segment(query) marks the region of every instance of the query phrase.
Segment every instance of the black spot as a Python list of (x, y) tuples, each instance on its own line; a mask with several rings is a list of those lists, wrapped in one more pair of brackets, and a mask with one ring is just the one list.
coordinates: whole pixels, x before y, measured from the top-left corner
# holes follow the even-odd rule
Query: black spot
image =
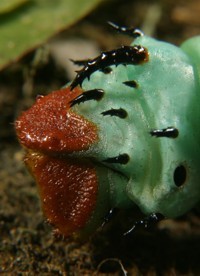
[(154, 136), (158, 138), (159, 137), (175, 138), (177, 138), (179, 134), (179, 133), (178, 129), (177, 129), (173, 127), (166, 127), (168, 128), (161, 129), (157, 129), (150, 131), (151, 136)]
[(103, 161), (103, 162), (112, 163), (127, 164), (129, 160), (130, 159), (128, 154), (125, 153), (120, 155), (113, 157), (108, 158), (104, 160)]
[(71, 101), (70, 102), (70, 107), (74, 106), (74, 105), (82, 103), (86, 101), (93, 100), (101, 100), (104, 94), (104, 90), (100, 89), (92, 89), (94, 90), (89, 90), (84, 92), (76, 97), (76, 98)]
[(187, 173), (186, 168), (182, 165), (178, 165), (180, 166), (177, 166), (174, 172), (174, 182), (177, 187), (178, 187), (182, 186), (185, 182), (187, 177)]
[(106, 67), (100, 70), (101, 71), (105, 74), (110, 74), (112, 72), (112, 68), (110, 67)]
[(126, 81), (122, 83), (129, 87), (133, 88), (137, 88), (138, 86), (137, 82), (133, 80), (131, 81)]
[(125, 110), (121, 108), (117, 109), (112, 109), (102, 112), (101, 114), (104, 116), (110, 115), (111, 116), (116, 116), (123, 119), (127, 117), (127, 114), (126, 110)]
[(147, 49), (139, 45), (135, 45), (133, 46), (123, 46), (117, 49), (111, 50), (112, 51), (103, 52), (97, 57), (88, 61), (83, 68), (79, 71), (77, 71), (77, 74), (70, 86), (71, 90), (73, 90), (76, 86), (80, 85), (81, 86), (83, 81), (87, 78), (90, 79), (91, 74), (98, 70), (102, 70), (112, 65), (127, 64), (138, 65), (148, 61), (148, 55), (149, 57), (148, 51)]

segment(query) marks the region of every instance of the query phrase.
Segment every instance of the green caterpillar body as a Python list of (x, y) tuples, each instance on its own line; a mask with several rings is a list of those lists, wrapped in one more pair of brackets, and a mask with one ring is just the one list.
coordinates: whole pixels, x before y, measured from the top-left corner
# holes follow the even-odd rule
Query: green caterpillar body
[[(100, 135), (99, 143), (88, 150), (87, 154), (112, 169), (104, 172), (100, 169), (99, 174), (103, 182), (110, 183), (109, 197), (114, 206), (122, 207), (135, 202), (145, 214), (160, 213), (167, 217), (175, 217), (181, 215), (198, 203), (200, 199), (200, 172), (199, 168), (200, 162), (200, 148), (199, 144), (200, 136), (199, 120), (200, 116), (199, 102), (200, 88), (199, 78), (200, 50), (199, 45), (200, 37), (189, 40), (180, 48), (164, 42), (160, 42), (147, 36), (141, 36), (135, 40), (133, 45), (141, 45), (148, 49), (149, 60), (142, 65), (112, 66), (112, 71), (108, 74), (98, 71), (92, 74), (89, 80), (84, 80), (82, 86), (83, 90), (90, 90), (96, 88), (105, 90), (105, 94), (101, 101), (89, 101), (74, 107), (75, 111), (93, 122), (98, 126)], [(157, 137), (153, 135), (153, 130), (161, 130), (174, 127), (177, 131), (177, 137)], [(129, 160), (126, 164), (103, 163), (102, 160), (127, 153)], [(112, 109), (123, 109), (128, 114), (125, 118), (109, 115), (103, 117), (103, 112)], [(135, 81), (135, 87), (130, 87), (123, 82)]]
[[(95, 127), (98, 138), (86, 148), (67, 150), (64, 158), (78, 162), (88, 161), (94, 169), (98, 184), (95, 202), (85, 222), (74, 227), (72, 231), (64, 230), (56, 220), (47, 216), (51, 222), (57, 227), (59, 232), (67, 236), (72, 234), (78, 230), (82, 233), (89, 233), (102, 224), (109, 211), (114, 208), (131, 208), (134, 204), (138, 205), (142, 212), (147, 215), (158, 213), (169, 218), (180, 216), (198, 204), (200, 200), (200, 129), (199, 125), (200, 111), (199, 105), (200, 89), (200, 37), (195, 37), (184, 42), (180, 48), (168, 43), (162, 42), (144, 35), (138, 35), (131, 46), (127, 46), (108, 52), (103, 53), (95, 59), (86, 61), (84, 68), (80, 70), (68, 89), (69, 96), (68, 103), (70, 104), (68, 118), (72, 112), (92, 123)], [(28, 148), (35, 149), (35, 144), (24, 142), (20, 135), (24, 118), (20, 118), (16, 126), (21, 143)], [(42, 141), (38, 147), (45, 155), (52, 151), (52, 147), (47, 149), (41, 146)], [(81, 92), (73, 96), (74, 91), (81, 86)], [(40, 186), (40, 175), (33, 172)], [(82, 131), (80, 137), (87, 136), (87, 131)], [(77, 124), (76, 131), (82, 128), (83, 124)], [(57, 136), (54, 132), (53, 139)]]

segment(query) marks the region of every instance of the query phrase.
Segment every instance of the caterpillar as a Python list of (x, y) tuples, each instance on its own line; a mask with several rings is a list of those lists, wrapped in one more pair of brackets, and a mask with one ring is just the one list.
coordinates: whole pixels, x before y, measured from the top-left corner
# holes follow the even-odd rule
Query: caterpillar
[(180, 47), (146, 36), (139, 29), (122, 27), (110, 23), (113, 28), (120, 32), (133, 37), (133, 43), (129, 46), (123, 46), (113, 50), (102, 52), (97, 58), (74, 62), (82, 66), (73, 81), (64, 87), (45, 96), (39, 96), (34, 105), (20, 115), (14, 124), (20, 144), (26, 148), (25, 162), (37, 182), (45, 216), (50, 224), (54, 226), (56, 232), (66, 236), (81, 237), (89, 235), (102, 225), (114, 208), (122, 209), (131, 208), (136, 204), (147, 217), (159, 218), (159, 213), (162, 217), (173, 218), (178, 217), (199, 204), (200, 198), (200, 142), (200, 129), (199, 125), (200, 111), (199, 105), (200, 83), (200, 36), (194, 37), (184, 42)]

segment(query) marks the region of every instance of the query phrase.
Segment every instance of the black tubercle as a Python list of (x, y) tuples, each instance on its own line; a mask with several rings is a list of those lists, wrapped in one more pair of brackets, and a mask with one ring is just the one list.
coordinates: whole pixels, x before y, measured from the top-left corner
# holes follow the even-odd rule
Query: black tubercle
[[(76, 65), (81, 66), (86, 66), (87, 64), (90, 60), (91, 59), (76, 60), (70, 59), (70, 61)], [(99, 70), (101, 71), (105, 74), (110, 74), (112, 72), (112, 68), (110, 67), (106, 67), (102, 69)]]
[(137, 82), (133, 80), (129, 81), (126, 81), (122, 83), (129, 87), (133, 88), (137, 88), (138, 86)]
[(102, 112), (101, 114), (104, 116), (110, 115), (111, 116), (115, 116), (123, 119), (127, 117), (127, 113), (126, 110), (125, 110), (121, 108), (117, 109), (112, 109)]
[(117, 156), (108, 158), (104, 160), (103, 161), (103, 162), (112, 163), (127, 164), (129, 160), (130, 159), (128, 154), (124, 153), (125, 154), (121, 154)]
[(171, 127), (166, 127), (168, 128), (161, 129), (157, 129), (150, 131), (151, 136), (160, 137), (175, 138), (177, 138), (179, 134), (179, 132), (177, 128)]
[(70, 86), (71, 90), (73, 90), (76, 86), (80, 85), (81, 86), (83, 81), (87, 78), (89, 79), (92, 73), (93, 73), (98, 70), (103, 70), (103, 69), (112, 65), (116, 65), (116, 66), (120, 64), (126, 65), (127, 64), (139, 65), (140, 64), (148, 61), (148, 50), (145, 48), (139, 45), (136, 45), (132, 46), (123, 46), (117, 49), (111, 50), (112, 51), (103, 52), (97, 57), (88, 61), (86, 65), (79, 71), (77, 71), (77, 74)]
[(134, 222), (133, 226), (125, 233), (124, 232), (124, 236), (128, 235), (129, 234), (134, 230), (140, 227), (141, 225), (144, 228), (148, 228), (155, 224), (164, 219), (164, 216), (162, 214), (158, 213), (153, 213), (143, 219), (138, 221)]
[(94, 90), (90, 90), (86, 91), (79, 95), (71, 101), (68, 103), (70, 103), (70, 107), (74, 106), (74, 105), (82, 103), (86, 101), (93, 100), (101, 100), (104, 94), (104, 90), (100, 89), (92, 89)]
[(129, 28), (120, 26), (112, 22), (108, 21), (108, 24), (115, 30), (126, 35), (130, 35), (131, 37), (136, 38), (143, 35), (142, 31), (136, 28)]

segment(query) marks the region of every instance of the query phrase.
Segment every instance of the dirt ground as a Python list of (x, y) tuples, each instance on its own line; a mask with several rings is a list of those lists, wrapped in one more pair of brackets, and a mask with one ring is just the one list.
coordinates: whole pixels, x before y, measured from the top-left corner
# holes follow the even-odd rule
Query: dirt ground
[[(86, 242), (81, 244), (76, 242), (57, 238), (53, 235), (52, 228), (46, 223), (41, 211), (37, 188), (34, 181), (27, 171), (23, 161), (24, 151), (19, 144), (16, 137), (14, 127), (14, 121), (21, 111), (31, 106), (37, 94), (46, 94), (53, 90), (57, 89), (67, 83), (66, 69), (50, 54), (44, 62), (35, 63), (35, 52), (31, 52), (18, 62), (10, 66), (0, 73), (0, 184), (0, 274), (8, 275), (126, 275), (126, 271), (130, 275), (200, 275), (200, 220), (198, 210), (193, 210), (176, 220), (166, 220), (147, 230), (140, 228), (124, 238), (123, 233), (140, 214), (137, 209), (120, 213), (114, 220), (98, 232)], [(95, 42), (99, 49), (110, 49), (122, 43), (128, 43), (127, 38), (114, 34), (105, 23), (109, 20), (124, 25), (136, 25), (150, 33), (155, 37), (178, 45), (187, 38), (200, 33), (200, 2), (196, 0), (187, 1), (181, 0), (174, 1), (170, 0), (154, 1), (114, 1), (107, 1), (88, 16), (66, 31), (56, 36), (52, 41), (62, 40), (67, 41), (78, 37), (86, 41)]]

